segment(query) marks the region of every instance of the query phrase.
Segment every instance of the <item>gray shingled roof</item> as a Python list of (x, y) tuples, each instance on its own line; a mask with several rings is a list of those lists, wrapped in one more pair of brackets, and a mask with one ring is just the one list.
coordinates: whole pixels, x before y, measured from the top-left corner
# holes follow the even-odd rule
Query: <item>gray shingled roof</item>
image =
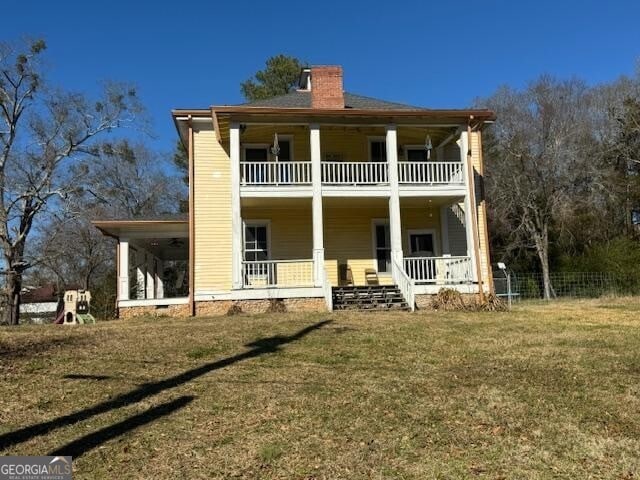
[[(311, 108), (311, 93), (308, 91), (293, 91), (293, 92), (264, 100), (260, 100), (243, 104), (241, 106), (252, 107), (281, 108)], [(355, 94), (344, 92), (345, 108), (368, 110), (425, 110), (424, 108), (398, 103), (391, 102)]]

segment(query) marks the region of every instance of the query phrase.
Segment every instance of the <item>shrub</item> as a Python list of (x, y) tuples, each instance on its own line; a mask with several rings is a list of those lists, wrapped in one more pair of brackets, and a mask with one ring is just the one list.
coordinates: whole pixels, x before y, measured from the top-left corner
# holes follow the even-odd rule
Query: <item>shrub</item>
[(286, 306), (283, 300), (281, 299), (270, 299), (268, 308), (267, 308), (266, 312), (269, 313), (285, 313), (287, 310)]
[(234, 302), (229, 308), (226, 313), (227, 316), (231, 316), (236, 315), (243, 313), (240, 303), (236, 302)]
[(452, 311), (506, 311), (507, 309), (505, 302), (495, 295), (491, 294), (487, 295), (482, 303), (478, 295), (468, 296), (466, 300), (464, 296), (459, 291), (448, 288), (443, 288), (432, 298), (430, 306), (435, 310)]

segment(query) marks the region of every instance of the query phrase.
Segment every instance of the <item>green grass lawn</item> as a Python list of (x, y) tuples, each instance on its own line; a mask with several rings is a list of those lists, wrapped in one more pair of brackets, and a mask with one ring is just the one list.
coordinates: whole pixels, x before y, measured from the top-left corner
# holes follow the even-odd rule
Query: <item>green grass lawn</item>
[(471, 478), (589, 478), (636, 479), (640, 473), (640, 299), (520, 304), (510, 313), (447, 313), (287, 314), (212, 318), (117, 321), (90, 326), (26, 326), (0, 329), (0, 455), (73, 454), (75, 478), (292, 478), (296, 479)]

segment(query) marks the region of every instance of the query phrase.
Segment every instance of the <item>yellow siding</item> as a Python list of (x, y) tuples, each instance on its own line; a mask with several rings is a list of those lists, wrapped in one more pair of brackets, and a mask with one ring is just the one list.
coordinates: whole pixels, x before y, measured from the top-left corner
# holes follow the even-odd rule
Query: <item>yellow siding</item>
[(274, 139), (274, 134), (277, 133), (280, 137), (287, 136), (291, 136), (293, 141), (293, 161), (310, 161), (310, 136), (308, 127), (294, 126), (249, 125), (245, 131), (241, 136), (241, 144), (272, 144)]
[[(256, 220), (269, 220), (271, 258), (275, 260), (300, 259), (312, 259), (312, 222), (310, 200), (308, 207), (293, 206), (292, 208), (280, 208), (246, 207), (242, 208), (242, 217), (245, 222)], [(299, 203), (300, 199), (294, 202)]]
[[(369, 161), (369, 137), (385, 137), (385, 129), (380, 127), (328, 127), (321, 127), (321, 148), (322, 160), (339, 157), (342, 161)], [(280, 137), (290, 135), (293, 139), (293, 158), (297, 161), (310, 161), (310, 138), (309, 129), (305, 126), (297, 126), (249, 125), (241, 136), (241, 144), (272, 144), (276, 131)], [(398, 127), (398, 145), (424, 145), (426, 132), (422, 129)], [(458, 160), (460, 155), (454, 142), (452, 147), (447, 147), (445, 154), (445, 160)], [(433, 136), (433, 143), (437, 145), (438, 137)], [(400, 152), (399, 159), (404, 160), (404, 153)], [(432, 154), (436, 155), (435, 149)]]
[[(355, 285), (366, 285), (365, 270), (377, 268), (374, 254), (373, 223), (374, 219), (388, 219), (388, 207), (373, 207), (371, 208), (326, 208), (324, 212), (324, 233), (326, 268), (329, 279), (333, 285), (338, 285), (338, 264), (346, 264), (350, 267)], [(401, 214), (403, 235), (402, 233), (403, 249), (406, 255), (409, 251), (407, 231), (417, 229), (436, 229), (436, 245), (441, 241), (439, 233), (439, 216), (438, 209), (416, 208), (402, 208)], [(392, 282), (390, 276), (380, 275), (380, 283), (387, 284)]]
[(229, 290), (231, 286), (231, 243), (232, 239), (231, 216), (231, 188), (229, 155), (217, 140), (214, 131), (210, 129), (194, 130), (194, 203), (195, 225), (195, 291)]
[(480, 262), (482, 278), (484, 282), (490, 281), (490, 277), (489, 246), (487, 242), (488, 236), (486, 229), (486, 204), (481, 202), (483, 194), (482, 185), (483, 179), (479, 177), (480, 167), (480, 132), (472, 132), (471, 137), (472, 163), (476, 172), (476, 180), (475, 184), (478, 228), (480, 252)]

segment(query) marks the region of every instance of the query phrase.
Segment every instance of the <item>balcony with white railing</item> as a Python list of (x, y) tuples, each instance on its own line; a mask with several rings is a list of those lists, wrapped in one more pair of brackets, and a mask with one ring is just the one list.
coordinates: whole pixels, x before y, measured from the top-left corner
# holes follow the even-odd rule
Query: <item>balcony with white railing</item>
[(314, 263), (312, 259), (305, 259), (299, 260), (294, 260), (242, 261), (242, 268), (243, 288), (270, 288), (313, 287), (314, 283), (313, 273), (314, 269)]
[(471, 258), (467, 256), (450, 256), (448, 257), (408, 257), (404, 258), (404, 269), (408, 276), (417, 284), (451, 284), (472, 283), (473, 281)]
[(240, 163), (240, 180), (242, 186), (282, 186), (305, 185), (311, 185), (312, 180), (311, 165), (311, 161), (288, 161), (274, 162), (265, 161), (259, 162), (245, 161)]
[(464, 185), (464, 170), (462, 162), (439, 162), (434, 161), (428, 162), (402, 161), (398, 163), (398, 175), (400, 184), (422, 184), (445, 185)]
[[(240, 187), (310, 187), (312, 183), (312, 163), (308, 161), (241, 161), (240, 166)], [(389, 186), (388, 162), (352, 161), (322, 161), (320, 169), (322, 184), (331, 187), (366, 187)], [(461, 186), (465, 184), (464, 168), (462, 162), (425, 162), (403, 161), (398, 163), (398, 180), (400, 187)]]
[(322, 161), (321, 165), (322, 181), (323, 185), (369, 186), (374, 185), (388, 185), (388, 164), (384, 162), (336, 162)]

